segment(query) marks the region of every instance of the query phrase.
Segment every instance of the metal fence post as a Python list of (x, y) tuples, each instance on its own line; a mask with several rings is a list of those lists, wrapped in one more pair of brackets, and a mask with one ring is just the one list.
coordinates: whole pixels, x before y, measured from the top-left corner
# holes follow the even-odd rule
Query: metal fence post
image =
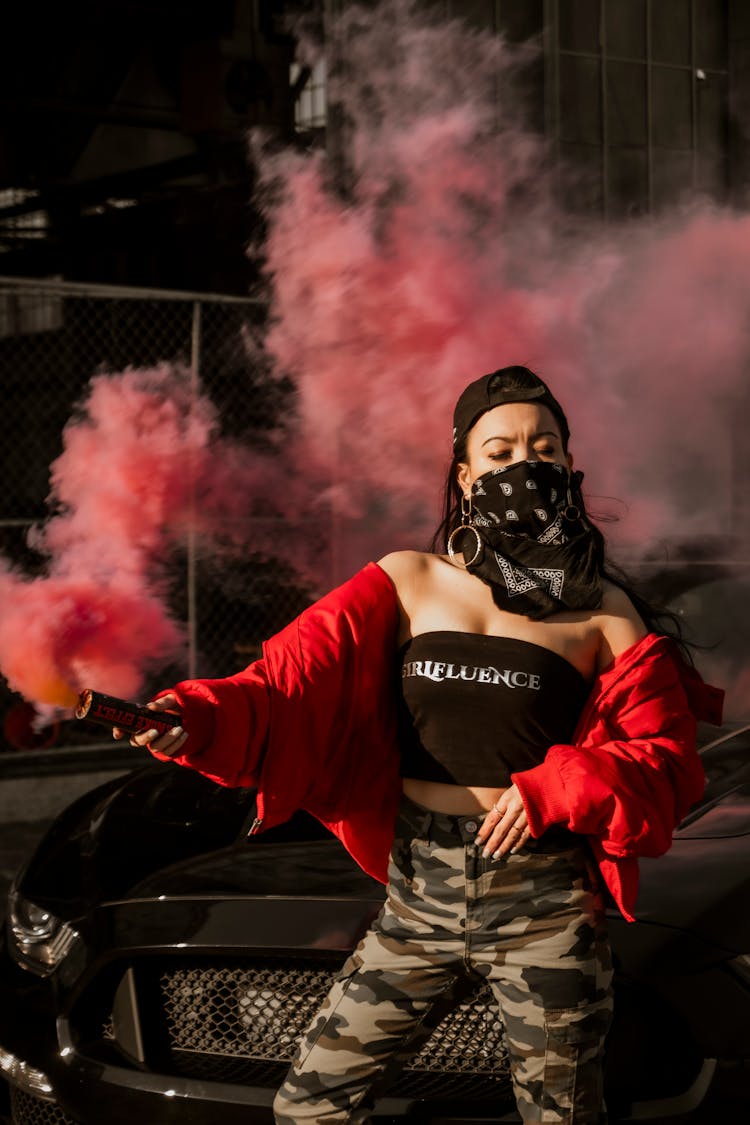
[[(187, 631), (188, 651), (187, 656), (188, 678), (195, 678), (197, 670), (197, 595), (196, 572), (195, 497), (195, 466), (192, 462), (189, 466), (190, 478), (190, 497), (187, 536), (187, 568), (186, 572), (187, 592)], [(190, 370), (191, 409), (194, 404), (199, 392), (202, 309), (200, 301), (195, 299), (192, 309), (191, 355)]]

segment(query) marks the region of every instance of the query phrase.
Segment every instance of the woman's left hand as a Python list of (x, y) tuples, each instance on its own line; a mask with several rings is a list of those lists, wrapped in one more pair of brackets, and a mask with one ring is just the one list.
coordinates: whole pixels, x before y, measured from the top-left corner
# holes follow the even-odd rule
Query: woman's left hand
[(500, 797), (485, 818), (476, 838), (477, 843), (483, 846), (483, 857), (499, 859), (510, 853), (517, 851), (531, 836), (525, 810), (520, 794), (515, 785), (511, 785)]

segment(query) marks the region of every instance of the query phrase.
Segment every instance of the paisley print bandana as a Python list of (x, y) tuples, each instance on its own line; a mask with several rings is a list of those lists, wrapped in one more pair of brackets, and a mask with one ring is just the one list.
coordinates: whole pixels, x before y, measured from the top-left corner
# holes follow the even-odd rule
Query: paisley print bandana
[(569, 472), (566, 466), (543, 461), (524, 461), (483, 474), (472, 483), (472, 517), (462, 536), (461, 548), (467, 569), (490, 586), (497, 607), (539, 620), (561, 610), (599, 609), (602, 597), (600, 551), (586, 516), (580, 488), (583, 473)]

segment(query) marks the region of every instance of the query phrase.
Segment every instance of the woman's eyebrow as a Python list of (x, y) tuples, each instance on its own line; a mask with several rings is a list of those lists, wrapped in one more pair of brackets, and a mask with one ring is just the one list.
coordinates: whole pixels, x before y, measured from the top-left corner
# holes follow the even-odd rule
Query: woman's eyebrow
[[(482, 443), (482, 447), (492, 441), (497, 440), (512, 444), (515, 438), (501, 435), (495, 435), (488, 438)], [(549, 437), (559, 439), (559, 435), (552, 431), (541, 431), (531, 435), (531, 440), (534, 441), (542, 437)]]

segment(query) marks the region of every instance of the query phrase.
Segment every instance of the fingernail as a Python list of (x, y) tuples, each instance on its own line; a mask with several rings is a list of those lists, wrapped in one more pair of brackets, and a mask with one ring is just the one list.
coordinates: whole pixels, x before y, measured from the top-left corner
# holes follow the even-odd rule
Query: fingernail
[(184, 733), (184, 729), (180, 726), (176, 726), (170, 729), (170, 735), (176, 737), (181, 737)]
[(159, 736), (159, 732), (155, 729), (151, 729), (142, 733), (145, 741), (151, 741)]
[(503, 855), (502, 851), (498, 850), (493, 854), (492, 858), (496, 860), (501, 859)]
[(482, 852), (482, 858), (486, 860), (490, 858), (491, 854), (489, 850), (490, 849), (484, 848)]

